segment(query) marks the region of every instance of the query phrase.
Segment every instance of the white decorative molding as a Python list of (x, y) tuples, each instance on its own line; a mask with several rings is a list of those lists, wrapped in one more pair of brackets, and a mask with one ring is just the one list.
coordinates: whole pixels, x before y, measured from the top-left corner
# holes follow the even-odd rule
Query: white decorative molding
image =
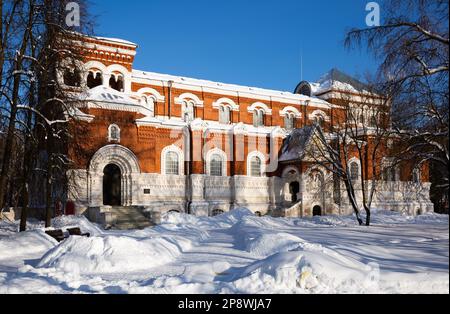
[(284, 107), (281, 111), (280, 109), (280, 116), (284, 117), (285, 116), (289, 113), (294, 113), (296, 118), (300, 118), (303, 116), (297, 108), (290, 106), (286, 106), (288, 107)]
[[(121, 135), (121, 131), (120, 127), (116, 124), (111, 124), (108, 128), (108, 141), (111, 142), (120, 142)], [(118, 133), (116, 138), (115, 138), (112, 136), (113, 128), (116, 128), (116, 130)]]
[(149, 87), (145, 87), (140, 89), (136, 92), (133, 93), (134, 95), (139, 97), (142, 96), (147, 95), (154, 96), (151, 98), (154, 98), (155, 102), (164, 103), (165, 101), (165, 97), (160, 94), (157, 90)]
[(325, 120), (323, 121), (329, 122), (331, 120), (330, 118), (324, 111), (320, 110), (315, 110), (308, 116), (309, 120), (313, 120), (318, 116), (322, 117)]
[[(283, 170), (282, 174), (282, 178), (293, 177), (293, 176), (295, 177), (300, 175), (299, 169), (297, 167), (293, 166), (289, 166), (284, 169)], [(294, 174), (290, 174), (293, 170), (296, 173)]]
[(209, 176), (211, 176), (211, 171), (210, 167), (211, 163), (211, 159), (213, 155), (219, 155), (222, 159), (222, 176), (225, 177), (228, 175), (227, 170), (227, 160), (228, 162), (227, 154), (222, 150), (218, 148), (214, 148), (214, 149), (209, 150), (204, 158), (206, 171), (204, 172)]
[(265, 103), (259, 102), (255, 102), (255, 103), (248, 107), (248, 112), (251, 113), (255, 111), (257, 109), (262, 109), (266, 115), (272, 115), (272, 109), (269, 108)]
[(251, 161), (253, 157), (259, 157), (261, 161), (261, 176), (264, 177), (266, 169), (266, 155), (263, 153), (259, 151), (252, 151), (254, 152), (250, 152), (247, 157), (247, 176), (251, 177)]
[(190, 100), (192, 100), (193, 101), (195, 106), (198, 107), (203, 107), (204, 103), (199, 97), (191, 93), (183, 93), (183, 94), (178, 97), (177, 97), (174, 99), (175, 103), (180, 105), (184, 103), (182, 102), (187, 102)]
[(98, 150), (91, 159), (89, 170), (89, 174), (99, 174), (103, 175), (103, 171), (106, 166), (111, 163), (117, 165), (120, 169), (123, 174), (129, 174), (140, 173), (140, 169), (138, 160), (136, 156), (132, 151), (125, 147), (120, 145), (107, 145)]
[(165, 176), (166, 170), (166, 154), (169, 152), (175, 152), (178, 156), (178, 163), (179, 161), (178, 168), (179, 166), (178, 172), (178, 176), (183, 176), (184, 174), (184, 154), (182, 149), (176, 145), (172, 144), (164, 148), (161, 153), (161, 174)]
[(109, 145), (103, 147), (96, 152), (92, 158), (89, 165), (87, 185), (88, 205), (92, 207), (101, 206), (103, 205), (103, 171), (107, 165), (112, 164), (118, 166), (121, 172), (121, 202), (123, 206), (132, 206), (134, 189), (133, 191), (134, 178), (140, 174), (140, 169), (138, 160), (134, 153), (127, 148), (120, 145)]
[(213, 108), (218, 109), (219, 109), (221, 105), (227, 105), (232, 109), (230, 110), (235, 111), (239, 112), (239, 105), (238, 105), (232, 100), (228, 98), (224, 97), (219, 99), (212, 104)]

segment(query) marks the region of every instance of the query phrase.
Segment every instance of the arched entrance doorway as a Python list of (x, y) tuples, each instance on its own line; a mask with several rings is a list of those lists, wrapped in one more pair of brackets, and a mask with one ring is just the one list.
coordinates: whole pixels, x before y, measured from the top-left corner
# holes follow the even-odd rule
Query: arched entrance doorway
[(322, 208), (318, 205), (317, 205), (313, 207), (313, 216), (322, 216)]
[(104, 195), (103, 186), (106, 167), (111, 164), (116, 165), (120, 170), (120, 176), (121, 180), (120, 191), (121, 198), (119, 200), (120, 206), (133, 206), (134, 202), (137, 197), (136, 193), (138, 193), (135, 183), (138, 175), (140, 174), (139, 162), (135, 154), (127, 148), (119, 145), (108, 145), (98, 150), (91, 159), (88, 172), (88, 197), (89, 207), (99, 207), (104, 206)]
[(298, 194), (300, 191), (300, 186), (299, 182), (295, 181), (289, 184), (289, 192), (290, 190), (292, 204), (296, 204), (298, 201)]
[(122, 196), (121, 190), (121, 186), (122, 176), (120, 168), (114, 164), (109, 164), (104, 168), (103, 185), (103, 204), (107, 206), (122, 206), (121, 194)]

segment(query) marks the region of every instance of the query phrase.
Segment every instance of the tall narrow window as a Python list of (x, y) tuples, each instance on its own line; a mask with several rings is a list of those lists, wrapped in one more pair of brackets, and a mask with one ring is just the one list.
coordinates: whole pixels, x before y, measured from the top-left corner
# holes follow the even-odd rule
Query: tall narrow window
[(155, 114), (155, 99), (152, 97), (144, 95), (144, 96), (141, 97), (140, 104), (144, 106), (151, 111), (151, 116), (154, 116)]
[(103, 80), (102, 73), (100, 72), (89, 71), (87, 79), (87, 85), (90, 89), (94, 88), (103, 84)]
[(262, 161), (259, 157), (255, 156), (253, 157), (252, 157), (250, 165), (250, 175), (254, 177), (260, 177), (262, 174), (262, 168), (261, 170), (262, 165)]
[(219, 123), (224, 124), (229, 124), (231, 121), (231, 112), (230, 107), (221, 105), (219, 109)]
[(213, 176), (223, 176), (223, 164), (224, 162), (221, 156), (217, 154), (215, 154), (211, 157), (210, 166), (210, 175)]
[(350, 176), (352, 181), (354, 181), (358, 180), (360, 175), (360, 171), (358, 163), (354, 162), (353, 161), (350, 165)]
[(287, 130), (291, 130), (294, 129), (295, 125), (295, 115), (292, 113), (287, 113), (285, 117), (285, 127)]
[(178, 153), (169, 151), (169, 152), (166, 153), (165, 160), (165, 174), (168, 175), (179, 175), (179, 158)]
[(190, 101), (188, 102), (184, 101), (182, 105), (182, 118), (184, 122), (191, 122), (195, 119), (194, 108), (194, 103)]
[(320, 115), (316, 115), (314, 119), (315, 123), (322, 127), (324, 126), (324, 121), (326, 120), (323, 118), (324, 117)]
[(113, 124), (109, 126), (108, 131), (108, 138), (109, 142), (119, 142), (120, 140), (120, 127), (115, 124)]
[(118, 90), (116, 91), (123, 92), (124, 90), (124, 80), (122, 75), (118, 74), (117, 75), (113, 74), (112, 74), (109, 82), (109, 86), (113, 89)]
[(260, 127), (264, 126), (264, 111), (261, 109), (256, 109), (253, 114), (253, 123), (254, 127)]

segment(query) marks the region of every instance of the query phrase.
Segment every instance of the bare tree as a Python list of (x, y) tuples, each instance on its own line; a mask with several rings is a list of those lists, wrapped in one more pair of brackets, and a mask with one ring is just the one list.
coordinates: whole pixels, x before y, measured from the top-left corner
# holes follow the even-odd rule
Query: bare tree
[(344, 183), (346, 195), (360, 225), (364, 224), (360, 214), (360, 209), (364, 209), (366, 216), (365, 225), (370, 226), (371, 208), (381, 174), (381, 161), (386, 152), (385, 144), (390, 132), (387, 112), (388, 104), (387, 100), (377, 96), (372, 92), (364, 91), (354, 95), (342, 94), (343, 102), (341, 108), (334, 111), (333, 122), (327, 129), (327, 133), (323, 132), (322, 128), (318, 127), (317, 135), (313, 137), (311, 145), (307, 152), (308, 156), (313, 159), (314, 163), (320, 165), (332, 173), (335, 181), (335, 188), (340, 189), (340, 182)]
[[(71, 69), (73, 73), (82, 73), (79, 62), (83, 57), (83, 48), (72, 44), (83, 36), (78, 31), (90, 29), (90, 25), (84, 1), (76, 1), (80, 6), (80, 27), (66, 24), (67, 13), (66, 6), (69, 1), (61, 0), (2, 0), (0, 6), (2, 23), (0, 45), (1, 88), (0, 100), (2, 117), (5, 122), (5, 129), (2, 135), (3, 140), (0, 185), (0, 209), (7, 204), (17, 206), (18, 201), (11, 203), (11, 192), (22, 205), (21, 231), (26, 229), (27, 211), (32, 193), (45, 194), (46, 226), (50, 226), (55, 200), (64, 197), (66, 174), (70, 164), (67, 150), (68, 142), (71, 138), (70, 125), (75, 103), (72, 89), (79, 89), (80, 83), (72, 86), (63, 80), (61, 73)], [(36, 186), (35, 179), (43, 182), (36, 191), (32, 191), (32, 186)], [(20, 149), (14, 149), (15, 142), (20, 142)], [(7, 189), (14, 180), (13, 189)]]
[(365, 29), (353, 29), (347, 34), (346, 43), (348, 47), (357, 46), (366, 48), (382, 61), (377, 75), (384, 94), (389, 96), (392, 100), (392, 120), (394, 129), (406, 145), (398, 154), (398, 159), (414, 161), (420, 164), (430, 162), (431, 166), (440, 169), (440, 176), (431, 178), (433, 185), (442, 189), (441, 194), (448, 194), (449, 141), (448, 134), (449, 111), (448, 85), (449, 61), (449, 35), (448, 0), (392, 0), (383, 2), (382, 11), (384, 19), (382, 25)]

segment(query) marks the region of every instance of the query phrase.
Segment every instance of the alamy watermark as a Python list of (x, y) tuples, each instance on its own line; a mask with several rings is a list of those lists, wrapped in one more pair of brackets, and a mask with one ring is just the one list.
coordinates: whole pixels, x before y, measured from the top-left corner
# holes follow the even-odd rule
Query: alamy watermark
[(366, 6), (366, 11), (370, 12), (366, 15), (366, 19), (365, 21), (367, 26), (370, 27), (376, 27), (380, 26), (380, 19), (381, 21), (380, 12), (380, 5), (376, 2), (368, 2)]
[(66, 18), (66, 25), (69, 27), (80, 27), (80, 7), (78, 3), (76, 2), (68, 2), (65, 9), (67, 13)]

